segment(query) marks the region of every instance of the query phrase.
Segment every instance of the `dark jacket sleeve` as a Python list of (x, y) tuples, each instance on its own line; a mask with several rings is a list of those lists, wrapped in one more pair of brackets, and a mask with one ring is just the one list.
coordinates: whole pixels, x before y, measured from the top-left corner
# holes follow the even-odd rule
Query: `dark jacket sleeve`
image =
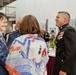
[(7, 55), (8, 55), (8, 50), (5, 40), (4, 42), (2, 38), (0, 41), (0, 60), (4, 63), (5, 63)]
[(9, 34), (7, 45), (8, 49), (10, 47), (13, 41), (13, 37), (12, 34)]
[(65, 50), (64, 55), (65, 53), (66, 58), (62, 65), (62, 71), (69, 73), (71, 70), (73, 66), (75, 57), (76, 55), (76, 31), (72, 28), (68, 29), (64, 34), (64, 38)]
[(7, 44), (8, 48), (10, 47), (14, 39), (20, 36), (20, 34), (18, 30), (11, 32), (9, 35)]

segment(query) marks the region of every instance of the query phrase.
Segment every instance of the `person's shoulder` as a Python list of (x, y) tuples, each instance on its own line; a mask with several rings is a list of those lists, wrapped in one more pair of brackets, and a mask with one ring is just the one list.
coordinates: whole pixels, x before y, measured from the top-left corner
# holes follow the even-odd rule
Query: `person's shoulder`
[(12, 32), (8, 35), (11, 35), (20, 34), (18, 30)]
[(64, 31), (65, 33), (64, 32), (65, 36), (71, 35), (72, 37), (73, 35), (76, 36), (76, 32), (75, 28), (69, 25), (65, 28), (67, 29)]
[(67, 28), (67, 30), (76, 31), (75, 28), (70, 25), (68, 25)]
[(66, 28), (71, 29), (69, 28), (74, 28), (70, 25), (67, 25)]
[(64, 32), (71, 31), (76, 31), (75, 28), (70, 25), (67, 25), (63, 30)]

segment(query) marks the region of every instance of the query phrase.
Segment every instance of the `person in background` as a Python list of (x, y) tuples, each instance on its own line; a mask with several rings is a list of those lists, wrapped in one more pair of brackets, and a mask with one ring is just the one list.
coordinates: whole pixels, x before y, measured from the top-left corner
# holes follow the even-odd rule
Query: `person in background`
[[(37, 20), (34, 16), (30, 15), (26, 15), (25, 17), (24, 15), (22, 22), (21, 22), (19, 30), (21, 35), (20, 36), (20, 37), (15, 38), (10, 48), (9, 53), (7, 57), (7, 59), (6, 64), (9, 66), (5, 67), (10, 71), (11, 74), (13, 72), (13, 73), (15, 75), (47, 75), (47, 72), (46, 65), (48, 61), (47, 46), (43, 38), (40, 37), (40, 29), (39, 24)], [(15, 72), (14, 72), (13, 71), (7, 68), (9, 68), (9, 67), (14, 70)], [(16, 74), (14, 73), (17, 72), (16, 73), (18, 74)]]
[(56, 47), (55, 44), (55, 31), (53, 30), (51, 30), (50, 37), (50, 48), (55, 48)]
[(70, 21), (70, 14), (68, 12), (64, 11), (59, 11), (57, 15), (55, 21), (56, 19), (56, 26), (59, 28), (59, 32), (57, 36), (55, 41), (56, 45), (56, 54), (54, 66), (54, 70), (53, 73), (54, 71), (53, 75), (76, 75), (76, 30), (74, 28), (69, 25)]
[(52, 42), (55, 37), (55, 31), (53, 30), (51, 30), (50, 37), (50, 39)]
[(19, 18), (15, 26), (15, 30), (19, 30), (19, 27), (22, 20), (22, 18)]
[(7, 44), (8, 41), (9, 33), (13, 32), (12, 31), (12, 27), (8, 25), (5, 31), (4, 36), (5, 39)]
[(7, 48), (5, 40), (3, 36), (2, 31), (5, 31), (6, 30), (7, 22), (7, 18), (5, 14), (1, 12), (0, 13), (0, 75), (9, 75), (7, 70), (5, 68), (5, 64), (6, 58), (8, 54), (8, 48)]
[(14, 31), (9, 34), (7, 43), (8, 49), (10, 47), (14, 39), (20, 36), (19, 27), (22, 20), (22, 18), (20, 18), (17, 23), (15, 27), (15, 31)]
[[(53, 41), (54, 37), (50, 38), (50, 34), (47, 32), (45, 32), (44, 35), (44, 40), (46, 41), (48, 49), (48, 55), (49, 59), (47, 65), (47, 75), (52, 75), (53, 73), (54, 60), (55, 57), (50, 55), (49, 56), (50, 52), (50, 47), (53, 49), (55, 45), (54, 43), (54, 39)], [(52, 35), (54, 33), (52, 30)]]
[(44, 35), (45, 31), (44, 30), (40, 30), (40, 32), (39, 36), (44, 39)]
[(44, 35), (44, 40), (47, 42), (51, 41), (50, 40), (50, 34), (47, 32), (45, 32)]
[(48, 51), (49, 53), (50, 43), (50, 36), (48, 32), (45, 32), (44, 35), (44, 39), (47, 45)]

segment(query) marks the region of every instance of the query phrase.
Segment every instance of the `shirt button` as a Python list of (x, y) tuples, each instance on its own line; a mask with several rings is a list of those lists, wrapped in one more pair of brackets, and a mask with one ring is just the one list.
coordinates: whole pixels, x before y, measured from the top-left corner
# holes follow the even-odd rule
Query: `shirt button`
[(64, 61), (62, 60), (61, 60), (62, 62)]

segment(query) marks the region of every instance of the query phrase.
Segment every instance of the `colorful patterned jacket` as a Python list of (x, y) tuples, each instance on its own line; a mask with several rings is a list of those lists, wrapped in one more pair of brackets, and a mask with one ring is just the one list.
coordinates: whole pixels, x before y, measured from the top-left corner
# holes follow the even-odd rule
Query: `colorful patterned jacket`
[(41, 38), (39, 38), (37, 34), (26, 34), (28, 35), (23, 35), (15, 39), (12, 44), (10, 48), (10, 51), (7, 58), (6, 63), (8, 66), (9, 67), (11, 68), (11, 72), (12, 70), (15, 74), (16, 71), (17, 74), (15, 75), (47, 75), (46, 66), (48, 59), (47, 51), (47, 47), (45, 41)]

